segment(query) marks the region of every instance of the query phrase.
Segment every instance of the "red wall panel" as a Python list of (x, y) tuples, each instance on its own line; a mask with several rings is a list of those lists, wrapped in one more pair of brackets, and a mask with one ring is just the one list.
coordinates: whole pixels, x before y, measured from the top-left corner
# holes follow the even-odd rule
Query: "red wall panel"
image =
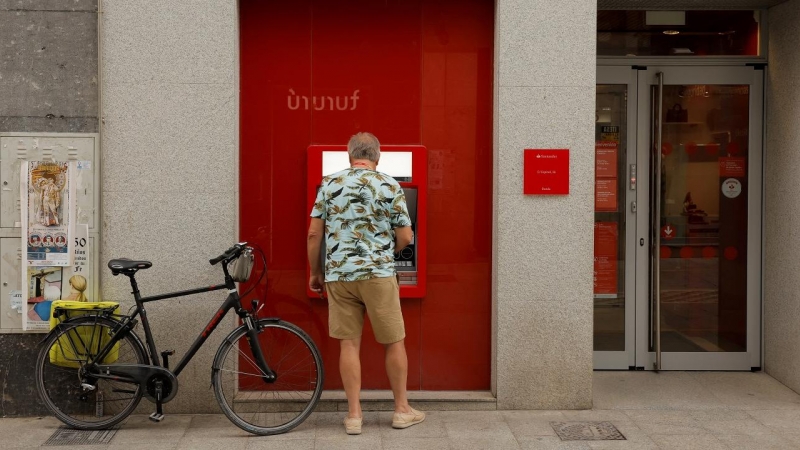
[[(409, 359), (409, 389), (489, 389), (490, 375), (492, 164), (492, 74), (493, 2), (487, 0), (380, 2), (361, 0), (345, 2), (303, 1), (284, 2), (241, 0), (241, 77), (240, 238), (260, 245), (268, 255), (267, 287), (257, 289), (257, 296), (265, 300), (263, 315), (278, 315), (303, 327), (320, 346), (327, 369), (326, 388), (342, 388), (338, 373), (338, 342), (327, 337), (327, 303), (306, 297), (305, 227), (310, 206), (306, 204), (306, 148), (312, 144), (343, 144), (357, 131), (372, 131), (383, 144), (423, 144), (429, 149), (428, 222), (428, 295), (422, 299), (403, 299)], [(366, 327), (362, 352), (363, 388), (388, 389), (381, 346), (374, 342), (371, 329)]]

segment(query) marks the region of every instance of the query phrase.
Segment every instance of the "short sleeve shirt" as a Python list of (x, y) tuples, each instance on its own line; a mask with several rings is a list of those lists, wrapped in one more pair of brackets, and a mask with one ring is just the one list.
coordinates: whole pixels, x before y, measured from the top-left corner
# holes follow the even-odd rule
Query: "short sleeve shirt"
[(325, 281), (350, 281), (395, 276), (393, 229), (411, 225), (404, 193), (398, 182), (388, 175), (372, 170), (357, 168), (349, 168), (323, 178), (310, 217), (325, 220)]

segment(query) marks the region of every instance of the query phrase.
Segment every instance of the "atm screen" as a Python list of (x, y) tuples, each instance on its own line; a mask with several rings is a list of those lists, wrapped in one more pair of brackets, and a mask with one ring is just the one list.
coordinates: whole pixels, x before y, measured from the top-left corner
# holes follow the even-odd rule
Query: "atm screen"
[(417, 188), (409, 187), (403, 188), (405, 196), (408, 210), (409, 214), (412, 224), (416, 224), (417, 208)]

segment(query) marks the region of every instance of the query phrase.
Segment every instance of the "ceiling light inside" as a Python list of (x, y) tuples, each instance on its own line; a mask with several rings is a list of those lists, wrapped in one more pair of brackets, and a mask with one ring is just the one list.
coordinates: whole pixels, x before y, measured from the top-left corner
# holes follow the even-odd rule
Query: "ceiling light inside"
[(680, 34), (680, 31), (676, 30), (665, 30), (664, 29), (663, 34), (668, 35), (676, 35)]

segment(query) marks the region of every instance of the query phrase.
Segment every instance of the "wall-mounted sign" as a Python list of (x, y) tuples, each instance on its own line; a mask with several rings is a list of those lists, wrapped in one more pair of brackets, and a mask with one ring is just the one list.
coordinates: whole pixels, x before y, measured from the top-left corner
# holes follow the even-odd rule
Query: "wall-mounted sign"
[(743, 157), (719, 157), (719, 169), (720, 177), (728, 178), (729, 177), (737, 177), (742, 178), (746, 176), (746, 159)]
[(595, 179), (595, 211), (600, 212), (616, 212), (618, 208), (617, 183), (617, 179), (613, 178), (609, 179)]
[(618, 233), (618, 224), (615, 222), (595, 222), (595, 229), (594, 262), (594, 295), (604, 295), (617, 294), (618, 282)]
[(602, 141), (598, 141), (595, 145), (596, 156), (595, 163), (596, 172), (595, 173), (596, 178), (617, 178), (618, 156), (618, 142)]
[(569, 195), (569, 149), (524, 149), (524, 182), (523, 191), (525, 195)]
[(729, 178), (724, 181), (721, 188), (723, 195), (728, 198), (736, 198), (741, 194), (742, 190), (742, 185), (740, 181), (734, 178)]

